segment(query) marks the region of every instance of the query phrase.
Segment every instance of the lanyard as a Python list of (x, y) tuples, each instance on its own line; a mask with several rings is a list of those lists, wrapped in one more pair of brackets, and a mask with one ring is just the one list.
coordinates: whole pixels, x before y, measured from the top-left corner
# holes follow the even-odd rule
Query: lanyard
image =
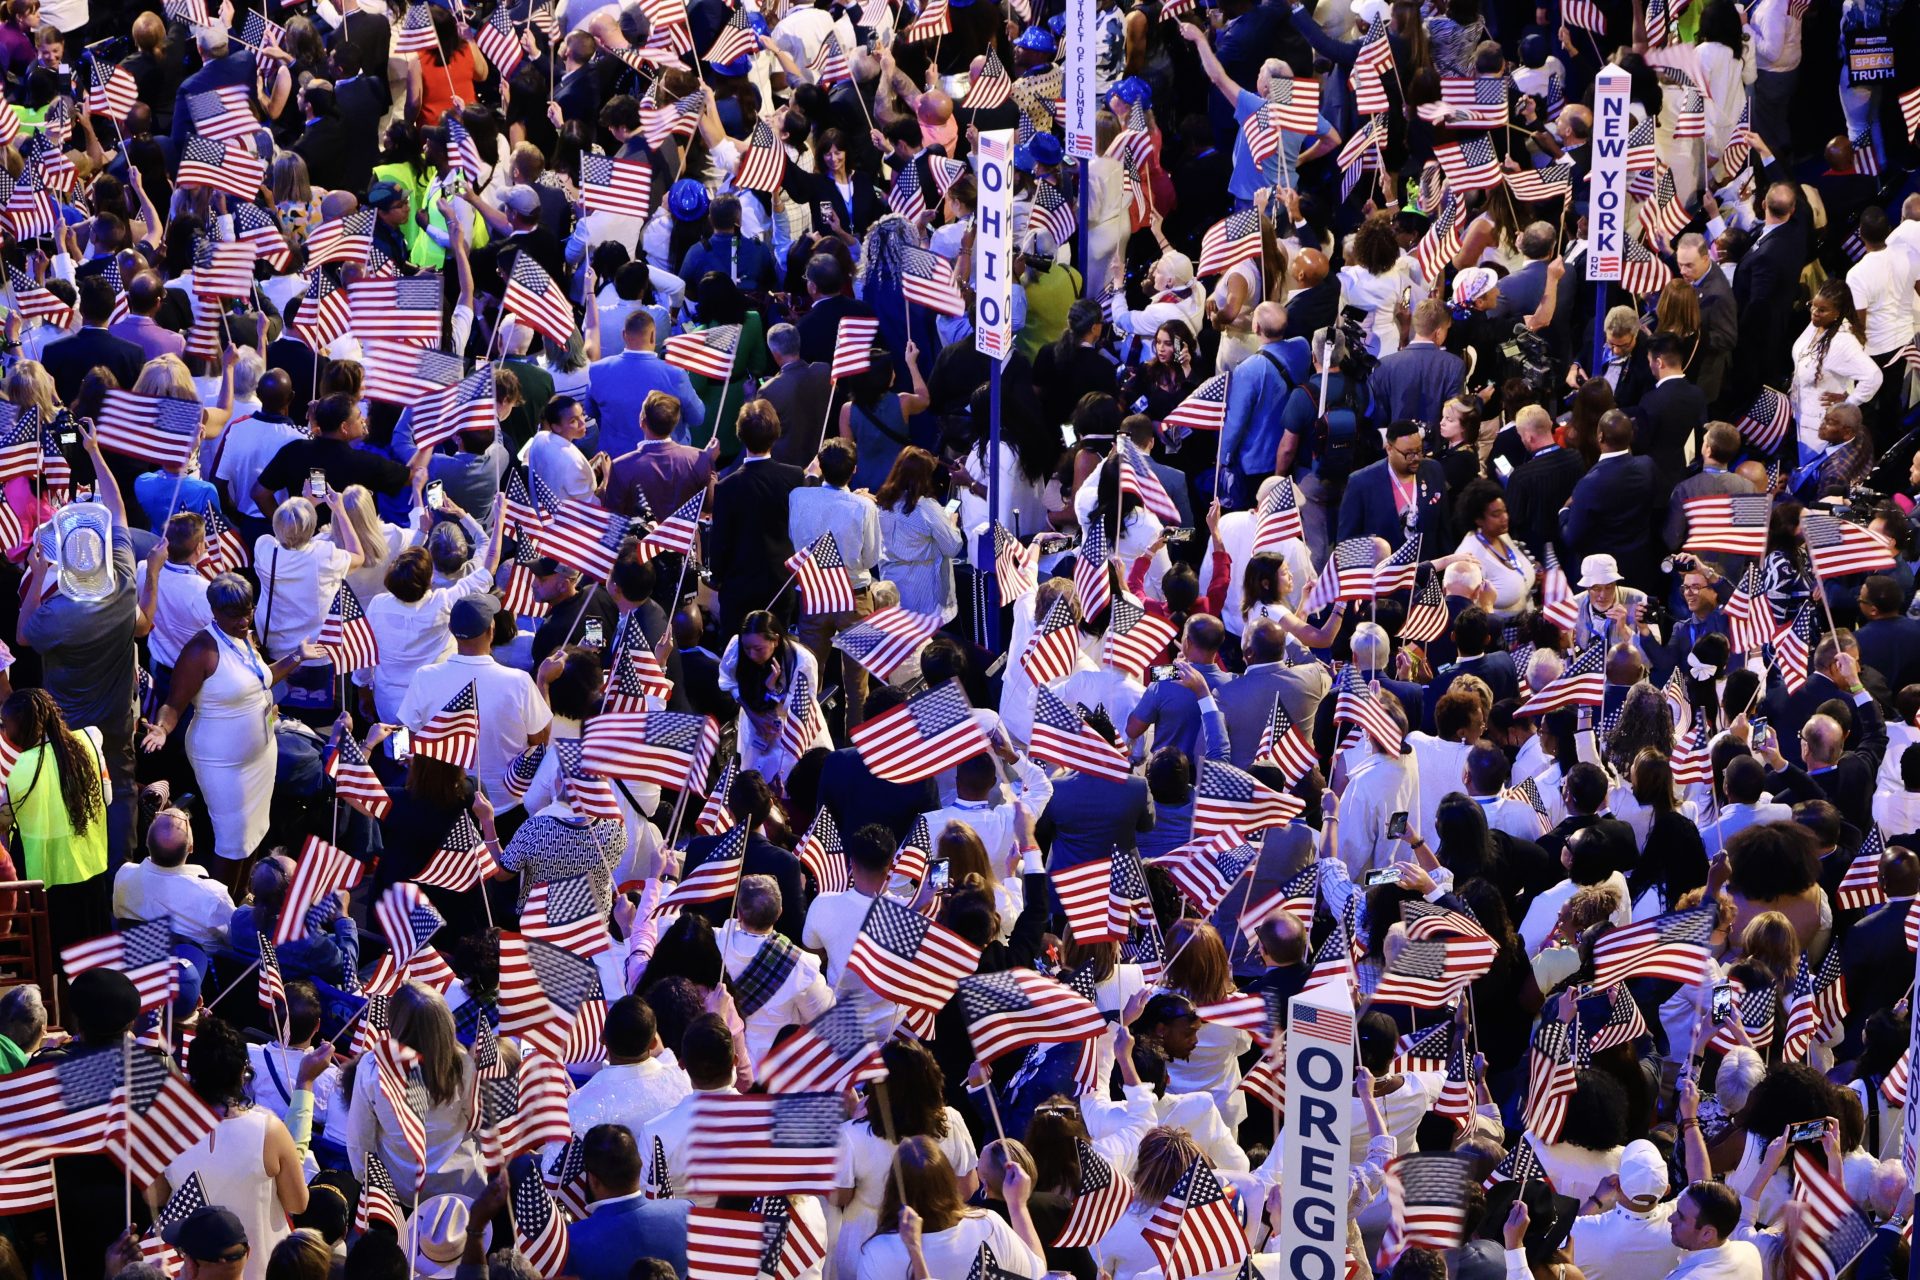
[(218, 643), (224, 647), (231, 649), (247, 669), (251, 671), (264, 689), (270, 689), (273, 683), (250, 642), (243, 645), (215, 624), (211, 629)]
[(1495, 543), (1488, 540), (1485, 535), (1480, 533), (1476, 530), (1475, 536), (1479, 539), (1480, 543), (1491, 552), (1500, 557), (1502, 563), (1511, 570), (1518, 572), (1518, 563), (1517, 556), (1505, 542)]

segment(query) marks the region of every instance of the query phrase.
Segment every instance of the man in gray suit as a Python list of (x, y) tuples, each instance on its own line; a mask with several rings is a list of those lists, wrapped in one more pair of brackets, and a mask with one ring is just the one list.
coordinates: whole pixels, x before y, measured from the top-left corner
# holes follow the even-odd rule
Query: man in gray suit
[(1249, 626), (1242, 641), (1247, 666), (1244, 673), (1222, 686), (1214, 693), (1228, 729), (1230, 763), (1244, 770), (1253, 762), (1277, 695), (1292, 723), (1310, 735), (1320, 702), (1330, 690), (1331, 679), (1325, 666), (1315, 661), (1292, 667), (1284, 665), (1287, 637), (1278, 623), (1264, 618)]
[(1681, 275), (1695, 290), (1699, 305), (1701, 326), (1699, 358), (1693, 380), (1711, 403), (1720, 399), (1726, 374), (1738, 340), (1738, 309), (1730, 282), (1721, 266), (1710, 256), (1705, 238), (1696, 232), (1680, 236), (1675, 245), (1675, 259)]
[[(1757, 490), (1750, 480), (1730, 470), (1742, 446), (1738, 429), (1724, 421), (1708, 422), (1701, 448), (1701, 469), (1678, 483), (1672, 491), (1663, 531), (1663, 540), (1670, 551), (1681, 549), (1690, 533), (1685, 504), (1688, 500), (1707, 496), (1756, 494)], [(1713, 554), (1706, 557), (1722, 575), (1736, 582), (1745, 569), (1746, 557)]]
[(776, 324), (766, 335), (766, 346), (779, 371), (759, 388), (758, 398), (772, 402), (782, 423), (782, 434), (773, 451), (774, 459), (803, 468), (812, 461), (823, 438), (831, 388), (830, 366), (801, 360), (799, 330), (791, 324)]

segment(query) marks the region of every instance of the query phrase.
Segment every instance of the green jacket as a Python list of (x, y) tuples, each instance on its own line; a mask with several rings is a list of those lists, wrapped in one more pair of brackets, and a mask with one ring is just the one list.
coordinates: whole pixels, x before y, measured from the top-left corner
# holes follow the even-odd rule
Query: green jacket
[(1081, 275), (1075, 270), (1061, 262), (1038, 274), (1036, 281), (1023, 285), (1026, 302), (1025, 322), (1016, 336), (1016, 348), (1031, 361), (1036, 357), (1041, 348), (1060, 339), (1066, 332), (1069, 310), (1081, 292)]

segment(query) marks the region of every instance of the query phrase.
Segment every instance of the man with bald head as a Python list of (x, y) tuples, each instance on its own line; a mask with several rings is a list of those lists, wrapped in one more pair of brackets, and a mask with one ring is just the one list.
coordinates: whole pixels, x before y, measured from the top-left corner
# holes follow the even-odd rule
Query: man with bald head
[(1297, 335), (1309, 335), (1331, 327), (1337, 318), (1340, 281), (1331, 272), (1326, 254), (1317, 248), (1307, 247), (1294, 254), (1287, 274), (1294, 289), (1285, 302), (1287, 332)]
[(1912, 954), (1905, 945), (1905, 920), (1920, 889), (1920, 854), (1902, 845), (1888, 845), (1879, 862), (1879, 880), (1886, 902), (1870, 911), (1839, 942), (1850, 1008), (1845, 1021), (1846, 1037), (1835, 1049), (1838, 1060), (1851, 1056), (1859, 1047), (1862, 1028), (1875, 1011), (1889, 1009), (1902, 998), (1912, 977)]
[[(1834, 656), (1834, 667), (1845, 694), (1854, 702), (1854, 749), (1848, 749), (1848, 730), (1830, 714), (1814, 713), (1796, 730), (1802, 765), (1791, 764), (1778, 747), (1770, 744), (1761, 751), (1770, 772), (1766, 785), (1779, 801), (1791, 803), (1822, 799), (1832, 802), (1846, 821), (1863, 832), (1872, 828), (1872, 800), (1876, 776), (1889, 739), (1879, 705), (1860, 682), (1857, 654), (1841, 651)], [(1776, 725), (1782, 737), (1793, 730), (1790, 723)]]

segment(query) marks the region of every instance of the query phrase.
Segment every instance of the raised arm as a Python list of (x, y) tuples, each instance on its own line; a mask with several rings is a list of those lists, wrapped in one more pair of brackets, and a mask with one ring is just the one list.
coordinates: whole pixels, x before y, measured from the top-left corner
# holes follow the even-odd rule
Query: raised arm
[(1198, 25), (1184, 22), (1178, 24), (1179, 33), (1194, 46), (1208, 79), (1230, 104), (1236, 104), (1242, 89), (1225, 71), (1210, 43), (1206, 29)]

